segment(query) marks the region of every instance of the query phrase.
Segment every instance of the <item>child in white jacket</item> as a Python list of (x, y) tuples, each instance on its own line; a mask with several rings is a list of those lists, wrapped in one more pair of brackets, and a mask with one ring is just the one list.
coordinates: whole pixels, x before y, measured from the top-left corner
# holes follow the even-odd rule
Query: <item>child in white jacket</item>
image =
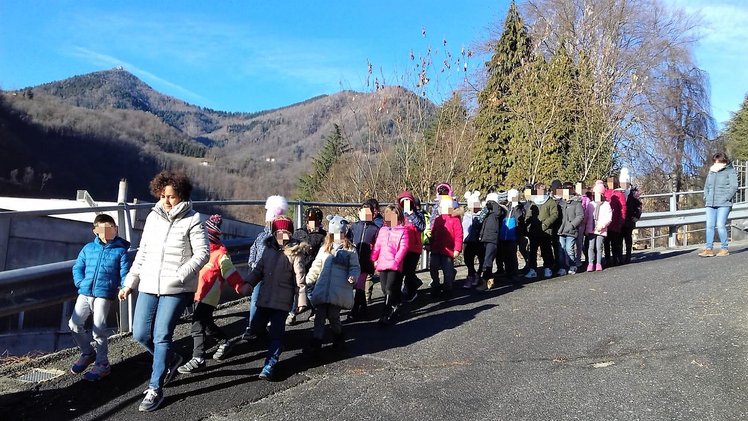
[(355, 247), (345, 235), (350, 222), (338, 215), (326, 217), (329, 222), (328, 233), (307, 275), (306, 280), (308, 287), (313, 287), (310, 297), (310, 301), (315, 308), (316, 314), (312, 339), (308, 350), (315, 359), (319, 356), (324, 334), (325, 324), (328, 319), (333, 335), (332, 351), (343, 355), (345, 342), (340, 321), (340, 309), (352, 309), (354, 300), (353, 293), (353, 287), (360, 273), (359, 259)]
[(602, 264), (603, 242), (607, 234), (607, 229), (612, 220), (612, 210), (610, 204), (605, 199), (605, 187), (602, 180), (597, 180), (593, 189), (594, 196), (585, 210), (585, 231), (589, 243), (588, 248), (588, 261), (587, 272), (603, 271)]

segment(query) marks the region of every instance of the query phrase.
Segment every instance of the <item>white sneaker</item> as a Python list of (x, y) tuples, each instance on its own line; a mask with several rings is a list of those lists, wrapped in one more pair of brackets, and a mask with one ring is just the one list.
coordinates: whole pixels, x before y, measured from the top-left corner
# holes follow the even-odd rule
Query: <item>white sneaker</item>
[(545, 268), (544, 271), (544, 277), (546, 278), (548, 278), (552, 277), (553, 274), (551, 269), (549, 268)]
[(556, 272), (557, 276), (565, 276), (567, 273), (565, 269), (561, 268)]
[(570, 266), (570, 267), (567, 273), (568, 275), (572, 275), (576, 274), (577, 269), (576, 266)]
[(525, 275), (524, 277), (528, 279), (533, 279), (537, 278), (538, 275), (534, 269), (530, 269)]

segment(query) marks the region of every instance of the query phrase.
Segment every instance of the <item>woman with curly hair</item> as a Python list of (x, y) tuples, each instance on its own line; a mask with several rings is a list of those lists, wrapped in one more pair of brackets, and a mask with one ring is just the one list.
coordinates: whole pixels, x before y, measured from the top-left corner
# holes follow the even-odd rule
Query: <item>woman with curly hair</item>
[(122, 301), (135, 289), (139, 292), (133, 317), (133, 337), (153, 355), (152, 371), (148, 389), (144, 392), (145, 396), (138, 410), (149, 412), (157, 409), (163, 400), (162, 388), (173, 376), (184, 359), (172, 349), (172, 337), (178, 319), (192, 299), (196, 290), (199, 271), (209, 259), (209, 243), (199, 214), (193, 210), (190, 198), (192, 186), (188, 178), (182, 173), (162, 171), (150, 183), (151, 192), (159, 200), (147, 217), (137, 253), (130, 271), (125, 280), (125, 286), (118, 295)]

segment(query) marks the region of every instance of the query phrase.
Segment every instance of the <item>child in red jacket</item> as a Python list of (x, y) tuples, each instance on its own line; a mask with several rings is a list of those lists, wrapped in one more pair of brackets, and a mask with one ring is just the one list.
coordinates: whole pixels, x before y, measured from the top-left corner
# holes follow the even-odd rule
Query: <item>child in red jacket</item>
[(210, 256), (208, 263), (200, 270), (197, 289), (194, 298), (195, 302), (192, 317), (191, 335), (193, 340), (193, 358), (176, 370), (180, 373), (186, 374), (202, 370), (206, 365), (207, 340), (213, 340), (218, 342), (218, 347), (213, 356), (213, 360), (220, 360), (225, 357), (232, 345), (228, 337), (214, 322), (213, 314), (219, 302), (223, 283), (227, 281), (236, 291), (243, 295), (248, 295), (250, 289), (234, 266), (226, 248), (222, 243), (220, 239), (221, 232), (220, 228), (222, 221), (221, 215), (214, 214), (204, 223), (209, 240)]
[(431, 289), (432, 296), (436, 297), (442, 294), (442, 286), (439, 277), (440, 269), (444, 274), (444, 282), (443, 291), (445, 298), (448, 298), (452, 291), (455, 276), (454, 265), (454, 259), (458, 257), (462, 251), (463, 239), (462, 224), (459, 216), (454, 215), (454, 202), (450, 197), (440, 200), (438, 209), (439, 217), (433, 218), (434, 222), (432, 230), (430, 245), (431, 252), (430, 265), (430, 272), (432, 280)]

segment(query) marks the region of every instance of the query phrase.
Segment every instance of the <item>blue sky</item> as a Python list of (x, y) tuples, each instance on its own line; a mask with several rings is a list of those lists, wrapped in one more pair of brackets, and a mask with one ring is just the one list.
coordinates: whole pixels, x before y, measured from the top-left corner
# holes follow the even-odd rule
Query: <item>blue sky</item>
[[(0, 0), (0, 89), (17, 89), (121, 65), (157, 90), (198, 105), (225, 111), (256, 111), (279, 107), (343, 89), (371, 90), (376, 77), (391, 85), (416, 78), (415, 65), (431, 46), (430, 95), (437, 96), (453, 90), (464, 78), (464, 60), (468, 60), (468, 73), (483, 64), (480, 56), (469, 58), (460, 51), (474, 51), (504, 19), (509, 0), (430, 1), (410, 0), (369, 2), (357, 1), (291, 1), (269, 2), (229, 0), (223, 1), (72, 1)], [(699, 65), (711, 75), (714, 116), (720, 123), (739, 107), (748, 89), (748, 46), (748, 2), (741, 0), (664, 0), (688, 11), (703, 14), (702, 41), (695, 50)], [(449, 52), (450, 69), (442, 65)], [(368, 63), (372, 63), (372, 75), (368, 75)]]

